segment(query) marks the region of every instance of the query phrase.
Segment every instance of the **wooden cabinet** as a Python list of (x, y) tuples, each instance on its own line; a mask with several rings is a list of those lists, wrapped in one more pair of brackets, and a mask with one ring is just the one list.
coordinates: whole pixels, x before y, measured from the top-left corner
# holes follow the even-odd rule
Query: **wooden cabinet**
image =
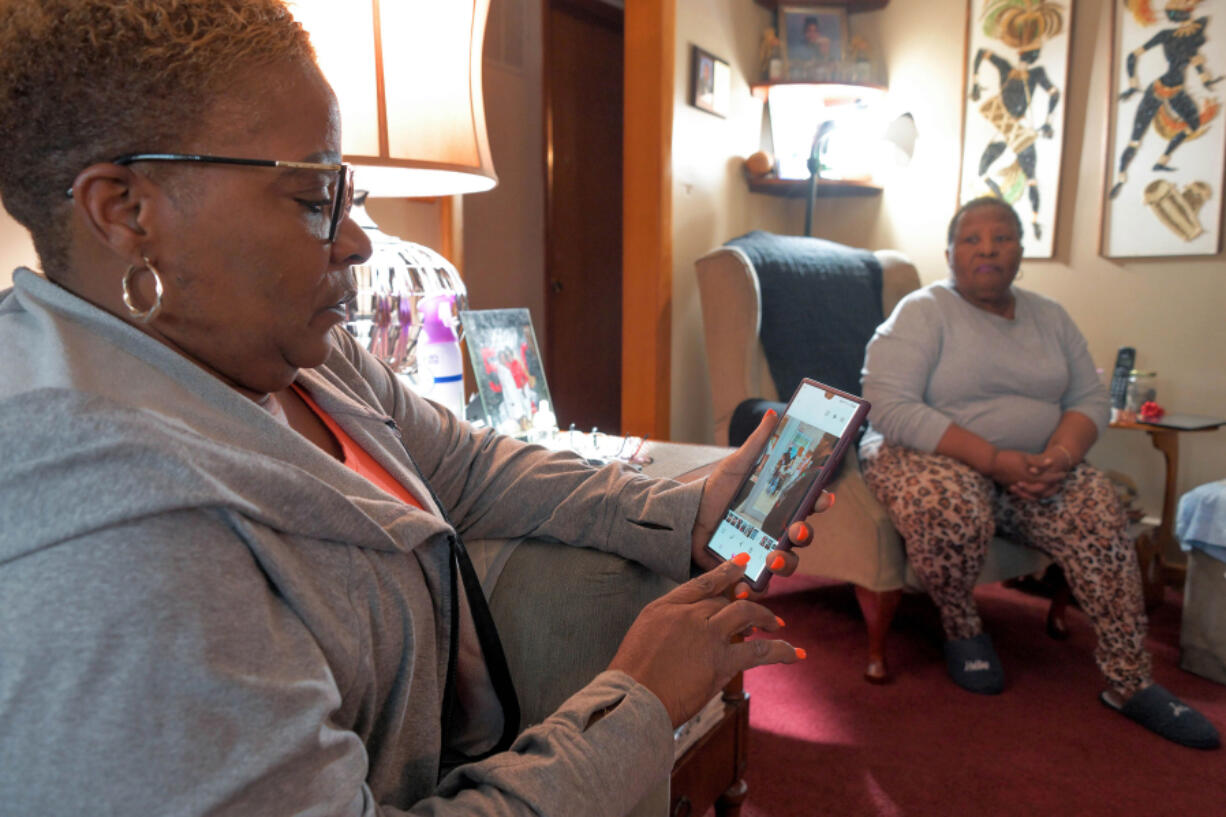
[(742, 676), (738, 675), (725, 690), (722, 700), (724, 709), (720, 720), (678, 759), (671, 776), (670, 791), (670, 817), (700, 817), (714, 806), (716, 817), (737, 817), (748, 794), (748, 786), (744, 779), (747, 762), (749, 731), (748, 714), (749, 698), (740, 685)]

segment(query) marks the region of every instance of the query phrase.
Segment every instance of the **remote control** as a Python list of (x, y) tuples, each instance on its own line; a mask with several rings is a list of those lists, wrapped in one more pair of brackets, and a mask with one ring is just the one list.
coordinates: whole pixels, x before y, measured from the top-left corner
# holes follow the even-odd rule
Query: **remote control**
[(1135, 365), (1136, 352), (1134, 347), (1119, 347), (1114, 367), (1110, 386), (1111, 406), (1116, 409), (1123, 409), (1126, 404), (1126, 395), (1129, 377)]

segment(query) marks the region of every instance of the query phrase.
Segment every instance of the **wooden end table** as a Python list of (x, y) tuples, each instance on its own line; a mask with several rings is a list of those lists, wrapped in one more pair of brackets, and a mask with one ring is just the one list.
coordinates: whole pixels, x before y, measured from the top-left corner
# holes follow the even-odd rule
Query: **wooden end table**
[(1111, 422), (1109, 428), (1147, 432), (1153, 447), (1162, 453), (1165, 463), (1164, 495), (1160, 520), (1152, 535), (1142, 534), (1137, 543), (1146, 604), (1148, 609), (1161, 602), (1165, 586), (1169, 583), (1182, 584), (1183, 569), (1166, 561), (1164, 555), (1179, 546), (1173, 531), (1176, 511), (1176, 489), (1179, 453), (1179, 434), (1212, 432), (1226, 424), (1226, 419), (1204, 418), (1208, 421), (1196, 428), (1183, 428), (1117, 420)]

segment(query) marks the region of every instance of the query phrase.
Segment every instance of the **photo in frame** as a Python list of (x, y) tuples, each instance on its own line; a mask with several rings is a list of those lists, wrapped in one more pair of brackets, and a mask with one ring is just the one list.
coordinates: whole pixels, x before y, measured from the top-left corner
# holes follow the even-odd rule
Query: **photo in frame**
[(785, 76), (792, 80), (826, 81), (840, 79), (840, 67), (850, 56), (848, 46), (848, 18), (845, 6), (821, 5), (780, 5), (778, 11), (778, 26), (785, 64)]
[(1223, 120), (1222, 105), (1226, 71), (1226, 3), (1221, 0), (1194, 0), (1162, 6), (1155, 0), (1124, 0), (1113, 4), (1112, 35), (1108, 109), (1108, 137), (1101, 222), (1100, 255), (1111, 258), (1215, 255), (1222, 251), (1222, 197), (1226, 179), (1226, 124)]
[(460, 311), (460, 317), (486, 423), (505, 435), (532, 440), (552, 433), (557, 426), (529, 310), (521, 309), (472, 310)]
[(1051, 258), (1054, 252), (1060, 175), (1064, 139), (1072, 22), (1075, 0), (969, 0), (959, 204), (982, 195), (999, 197), (1013, 207), (1023, 226), (1022, 242), (1024, 258)]
[(731, 73), (729, 63), (696, 46), (692, 46), (690, 104), (704, 111), (726, 118), (730, 110), (731, 86)]

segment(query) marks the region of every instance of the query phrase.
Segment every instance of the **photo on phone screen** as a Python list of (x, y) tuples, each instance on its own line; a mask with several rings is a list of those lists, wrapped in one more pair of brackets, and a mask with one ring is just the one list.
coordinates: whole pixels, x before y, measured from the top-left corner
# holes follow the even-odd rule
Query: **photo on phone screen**
[(869, 404), (863, 400), (811, 380), (805, 380), (797, 390), (752, 469), (737, 491), (706, 548), (724, 560), (744, 551), (750, 556), (744, 579), (756, 590), (762, 589), (770, 575), (766, 569), (766, 556), (778, 547), (791, 523), (802, 518), (830, 479), (868, 412)]

